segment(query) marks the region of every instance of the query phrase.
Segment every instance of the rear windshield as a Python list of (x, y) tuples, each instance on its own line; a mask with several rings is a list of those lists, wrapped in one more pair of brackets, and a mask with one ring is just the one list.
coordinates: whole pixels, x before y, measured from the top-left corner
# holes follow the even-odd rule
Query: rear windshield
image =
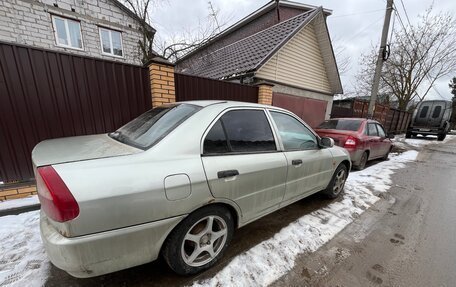
[(110, 137), (123, 143), (142, 149), (148, 149), (157, 143), (169, 133), (192, 115), (201, 109), (201, 107), (187, 104), (178, 104), (158, 107), (148, 111), (126, 124), (115, 132), (109, 134)]
[(348, 120), (342, 119), (338, 119), (340, 120), (329, 120), (325, 121), (317, 127), (319, 128), (317, 129), (331, 129), (340, 130), (355, 131), (359, 130), (361, 124), (361, 120), (357, 120), (347, 119)]

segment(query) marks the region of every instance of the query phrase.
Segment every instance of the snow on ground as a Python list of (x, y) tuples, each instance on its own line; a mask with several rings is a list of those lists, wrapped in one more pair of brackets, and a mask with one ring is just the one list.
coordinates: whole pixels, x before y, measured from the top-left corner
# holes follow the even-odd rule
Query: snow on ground
[[(429, 144), (442, 143), (437, 141), (437, 136), (432, 136), (432, 135), (424, 137), (422, 137), (407, 139), (406, 140), (405, 135), (397, 135), (393, 140), (394, 145), (399, 148), (406, 149), (410, 146), (417, 148), (421, 148)], [(447, 135), (444, 141), (442, 142), (444, 143), (456, 137), (455, 135)]]
[(40, 236), (39, 229), (39, 211), (33, 211), (17, 215), (0, 217), (0, 287), (11, 286), (19, 287), (26, 286), (43, 286), (46, 280), (50, 264), (45, 253)]
[(37, 195), (34, 195), (29, 197), (25, 198), (10, 200), (4, 201), (0, 201), (0, 211), (15, 208), (34, 205), (39, 204), (39, 200)]
[(408, 151), (398, 155), (390, 155), (389, 161), (378, 163), (362, 171), (352, 172), (347, 180), (342, 200), (332, 203), (325, 207), (304, 216), (284, 228), (273, 237), (261, 243), (240, 255), (236, 256), (227, 266), (212, 278), (204, 281), (197, 282), (192, 286), (264, 286), (268, 285), (287, 273), (293, 267), (297, 255), (307, 252), (313, 252), (327, 242), (362, 213), (380, 199), (378, 195), (387, 191), (391, 185), (391, 175), (398, 169), (405, 167), (405, 163), (415, 160), (418, 151)]

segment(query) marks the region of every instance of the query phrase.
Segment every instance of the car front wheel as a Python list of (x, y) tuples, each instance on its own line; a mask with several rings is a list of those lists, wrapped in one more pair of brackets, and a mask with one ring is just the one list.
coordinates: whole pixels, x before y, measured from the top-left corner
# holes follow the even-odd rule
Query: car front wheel
[(339, 196), (343, 191), (344, 187), (348, 174), (348, 170), (345, 164), (341, 163), (336, 170), (329, 184), (325, 190), (323, 192), (327, 197), (331, 198), (335, 198)]
[(232, 216), (229, 210), (221, 206), (214, 205), (203, 208), (192, 213), (177, 226), (172, 232), (165, 243), (162, 255), (172, 270), (181, 275), (188, 275), (197, 273), (207, 269), (214, 265), (223, 254), (232, 238), (234, 227)]

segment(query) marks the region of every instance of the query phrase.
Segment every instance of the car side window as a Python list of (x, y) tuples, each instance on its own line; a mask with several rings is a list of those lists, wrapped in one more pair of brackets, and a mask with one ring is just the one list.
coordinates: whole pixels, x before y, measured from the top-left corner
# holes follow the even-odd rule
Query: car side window
[(318, 149), (318, 144), (316, 136), (304, 125), (299, 121), (293, 117), (284, 113), (276, 112), (271, 112), (271, 114), (277, 127), (284, 146), (285, 151), (299, 150)]
[(382, 126), (377, 124), (377, 128), (379, 137), (384, 138), (386, 138), (386, 134)]
[(442, 108), (441, 106), (436, 106), (434, 109), (432, 116), (432, 118), (438, 118), (440, 115)]
[(226, 113), (221, 117), (232, 152), (255, 152), (276, 151), (276, 147), (274, 138), (271, 127), (263, 110), (234, 110)]
[(207, 135), (204, 141), (203, 150), (204, 154), (210, 154), (225, 153), (230, 151), (228, 144), (227, 138), (222, 125), (221, 120), (218, 120), (211, 129)]
[(376, 124), (371, 123), (367, 125), (367, 132), (368, 136), (378, 136), (377, 127), (376, 129)]
[(421, 118), (425, 118), (427, 115), (429, 108), (429, 106), (425, 106), (421, 109), (419, 117)]
[(272, 130), (265, 114), (263, 110), (234, 110), (226, 113), (217, 121), (208, 133), (203, 144), (203, 154), (210, 154), (237, 153), (266, 152), (277, 151), (276, 146)]

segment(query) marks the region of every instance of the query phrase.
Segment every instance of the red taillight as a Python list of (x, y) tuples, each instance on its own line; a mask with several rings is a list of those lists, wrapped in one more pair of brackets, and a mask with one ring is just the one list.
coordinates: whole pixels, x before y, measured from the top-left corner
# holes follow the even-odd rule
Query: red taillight
[(344, 147), (347, 148), (356, 148), (357, 144), (358, 144), (358, 140), (354, 137), (353, 136), (349, 136), (345, 142)]
[(66, 185), (52, 166), (45, 166), (37, 169), (38, 173), (36, 179), (37, 183), (38, 195), (41, 203), (41, 207), (46, 214), (52, 219), (59, 222), (63, 222), (71, 220), (75, 218), (79, 215), (79, 207), (75, 199)]

